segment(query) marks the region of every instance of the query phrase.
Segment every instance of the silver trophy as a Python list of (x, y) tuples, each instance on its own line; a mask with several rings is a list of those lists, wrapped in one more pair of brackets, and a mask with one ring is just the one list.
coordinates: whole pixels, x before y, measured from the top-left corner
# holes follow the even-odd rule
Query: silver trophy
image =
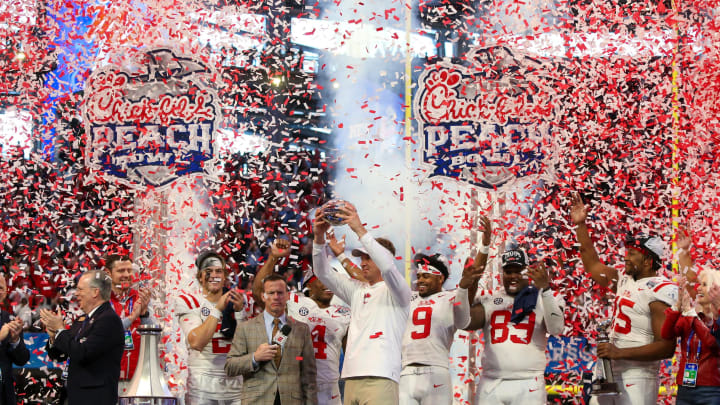
[(134, 375), (130, 383), (127, 393), (119, 398), (119, 405), (177, 405), (178, 401), (169, 390), (166, 378), (160, 365), (158, 350), (159, 340), (163, 329), (158, 325), (139, 325), (138, 332), (141, 336), (140, 350), (138, 362), (135, 371)]
[[(619, 395), (619, 390), (612, 371), (610, 359), (597, 357), (599, 363), (596, 369), (599, 375), (592, 384), (591, 389), (591, 396), (612, 396)], [(597, 339), (596, 338), (597, 343), (608, 343), (609, 339), (608, 330), (613, 321), (609, 319), (599, 323), (597, 328), (598, 332)]]

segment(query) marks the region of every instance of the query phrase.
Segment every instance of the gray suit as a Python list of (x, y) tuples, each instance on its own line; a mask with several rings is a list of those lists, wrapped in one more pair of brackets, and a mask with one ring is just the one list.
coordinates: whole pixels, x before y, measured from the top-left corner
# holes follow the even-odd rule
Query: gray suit
[(227, 356), (225, 371), (228, 376), (242, 375), (244, 379), (241, 398), (242, 403), (257, 405), (273, 405), (277, 391), (279, 392), (282, 405), (317, 405), (316, 380), (316, 367), (311, 335), (307, 325), (287, 317), (292, 330), (282, 350), (282, 358), (278, 369), (273, 361), (259, 362), (259, 367), (256, 372), (252, 365), (252, 355), (261, 344), (269, 342), (262, 313), (251, 320), (238, 324), (230, 351)]

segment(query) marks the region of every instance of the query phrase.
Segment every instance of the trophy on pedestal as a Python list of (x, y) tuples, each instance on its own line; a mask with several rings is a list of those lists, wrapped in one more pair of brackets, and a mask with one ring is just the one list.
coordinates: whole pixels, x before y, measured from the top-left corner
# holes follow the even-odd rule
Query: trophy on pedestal
[(177, 405), (178, 401), (169, 390), (168, 385), (159, 361), (158, 349), (159, 339), (163, 329), (158, 325), (140, 325), (137, 329), (141, 337), (140, 351), (137, 365), (127, 393), (119, 398), (119, 405)]
[[(591, 389), (591, 395), (596, 396), (613, 396), (619, 394), (618, 386), (614, 379), (610, 359), (597, 357), (599, 363), (596, 369), (598, 372), (598, 376), (592, 384)], [(608, 330), (613, 321), (608, 319), (598, 324), (598, 328), (597, 343), (608, 343), (609, 339)]]

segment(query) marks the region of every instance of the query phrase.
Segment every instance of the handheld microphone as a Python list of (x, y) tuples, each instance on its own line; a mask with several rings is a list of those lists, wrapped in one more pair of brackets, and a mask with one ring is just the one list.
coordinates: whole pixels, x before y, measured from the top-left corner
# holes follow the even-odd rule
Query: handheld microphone
[(273, 338), (272, 343), (273, 344), (280, 346), (282, 348), (287, 340), (288, 337), (292, 329), (290, 325), (289, 324), (285, 324), (278, 331)]

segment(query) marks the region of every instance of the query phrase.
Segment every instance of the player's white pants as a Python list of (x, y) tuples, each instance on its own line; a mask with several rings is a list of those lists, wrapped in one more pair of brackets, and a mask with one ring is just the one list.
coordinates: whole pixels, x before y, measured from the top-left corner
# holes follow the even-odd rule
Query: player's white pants
[(522, 379), (512, 380), (481, 377), (477, 390), (477, 405), (526, 405), (545, 404), (547, 399), (544, 377), (542, 375), (537, 377), (529, 379)]
[(191, 369), (189, 372), (187, 390), (185, 398), (185, 405), (240, 405), (242, 382), (242, 378), (234, 377), (207, 375), (209, 374), (194, 372)]
[(337, 381), (330, 383), (317, 383), (317, 389), (318, 405), (342, 405), (342, 400), (339, 388)]
[(448, 368), (437, 366), (407, 366), (402, 369), (399, 386), (399, 405), (449, 405), (452, 401), (452, 385), (449, 370)]
[(655, 405), (657, 402), (659, 386), (659, 382), (657, 377), (653, 378), (641, 378), (623, 377), (622, 374), (614, 376), (621, 395), (613, 396), (592, 397), (589, 405)]

